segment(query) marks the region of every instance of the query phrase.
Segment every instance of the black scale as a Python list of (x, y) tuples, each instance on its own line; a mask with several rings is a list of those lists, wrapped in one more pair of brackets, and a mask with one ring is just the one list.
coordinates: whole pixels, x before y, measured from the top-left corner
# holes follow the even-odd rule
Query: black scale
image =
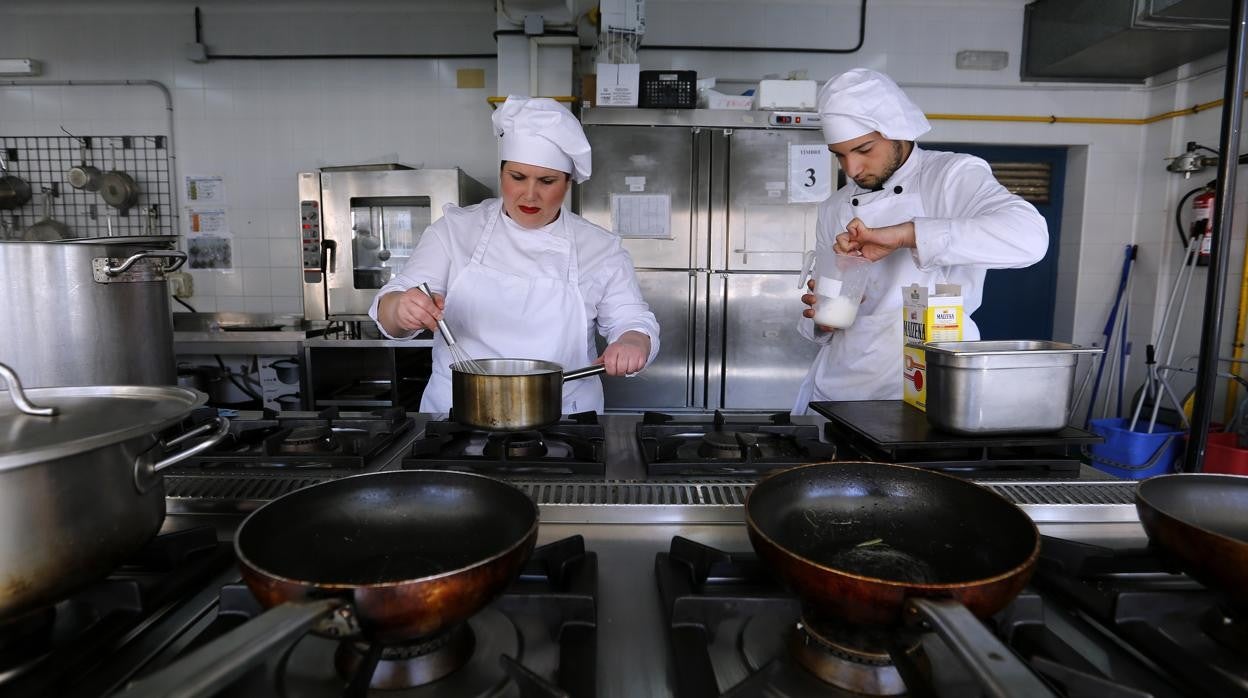
[(955, 474), (980, 477), (1073, 479), (1079, 476), (1083, 447), (1103, 441), (1102, 437), (1082, 429), (1069, 426), (1050, 434), (964, 436), (941, 431), (930, 426), (924, 413), (900, 400), (812, 402), (810, 408), (829, 420), (824, 427), (827, 439), (840, 447), (839, 460), (860, 459), (917, 466)]

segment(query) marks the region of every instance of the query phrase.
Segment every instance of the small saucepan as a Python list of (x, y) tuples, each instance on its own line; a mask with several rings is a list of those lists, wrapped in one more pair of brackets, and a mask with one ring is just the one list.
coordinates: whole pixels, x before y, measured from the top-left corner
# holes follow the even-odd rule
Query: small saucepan
[(271, 365), (279, 381), (285, 384), (297, 384), (300, 380), (300, 365), (296, 359), (281, 359), (273, 362)]
[(479, 359), (474, 362), (483, 372), (468, 372), (462, 364), (452, 364), (453, 420), (467, 426), (489, 431), (516, 431), (540, 428), (557, 422), (561, 416), (563, 383), (605, 373), (605, 365), (596, 365), (565, 372), (559, 364), (543, 360), (499, 358), (495, 359)]

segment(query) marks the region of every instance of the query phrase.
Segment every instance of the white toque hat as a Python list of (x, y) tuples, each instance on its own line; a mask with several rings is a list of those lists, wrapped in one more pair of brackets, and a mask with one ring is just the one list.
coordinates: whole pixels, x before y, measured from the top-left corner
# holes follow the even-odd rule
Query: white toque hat
[(887, 139), (912, 141), (930, 130), (931, 126), (921, 110), (914, 104), (894, 81), (886, 75), (869, 69), (857, 68), (828, 80), (818, 92), (817, 107), (822, 119), (822, 127), (826, 142), (831, 144), (844, 142), (877, 131)]
[(567, 108), (550, 98), (531, 98), (511, 96), (491, 115), (494, 130), (499, 139), (499, 159), (554, 169), (571, 174), (578, 184), (588, 179), (592, 171), (591, 149), (580, 123)]

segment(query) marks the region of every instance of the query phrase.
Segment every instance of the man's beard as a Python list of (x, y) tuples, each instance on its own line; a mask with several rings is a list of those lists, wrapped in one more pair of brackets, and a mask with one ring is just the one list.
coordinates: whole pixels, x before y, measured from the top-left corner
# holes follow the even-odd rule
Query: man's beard
[(892, 141), (893, 151), (893, 157), (885, 168), (881, 175), (877, 176), (869, 174), (863, 175), (859, 178), (855, 178), (854, 181), (857, 185), (865, 189), (873, 190), (877, 190), (883, 187), (884, 183), (900, 168), (904, 161), (903, 154), (903, 143), (900, 141)]

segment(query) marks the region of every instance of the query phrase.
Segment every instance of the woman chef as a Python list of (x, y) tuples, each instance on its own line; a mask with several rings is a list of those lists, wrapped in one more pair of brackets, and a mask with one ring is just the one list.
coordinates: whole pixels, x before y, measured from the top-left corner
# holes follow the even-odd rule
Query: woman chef
[[(520, 358), (552, 361), (570, 369), (594, 363), (605, 364), (607, 375), (627, 375), (643, 369), (658, 353), (658, 322), (640, 293), (632, 262), (617, 236), (561, 207), (573, 178), (582, 183), (591, 173), (591, 148), (576, 117), (552, 99), (510, 97), (491, 117), (499, 140), (501, 197), (466, 207), (446, 206), (441, 217), (426, 229), (404, 269), (380, 290), (369, 313), (388, 338), (407, 339), (423, 328), (434, 330), (438, 319), (444, 318), (462, 349), (472, 358)], [(419, 409), (424, 412), (448, 412), (451, 406), (451, 355), (443, 342), (434, 345), (432, 374)], [(562, 413), (603, 410), (601, 381), (596, 376), (564, 385)], [(601, 356), (595, 356), (594, 326), (610, 342)], [(433, 300), (414, 287), (426, 281), (434, 293)]]
[[(805, 309), (797, 330), (822, 346), (801, 388), (794, 412), (804, 414), (810, 401), (900, 399), (902, 395), (902, 287), (914, 283), (929, 287), (937, 283), (960, 284), (964, 302), (964, 340), (978, 340), (980, 335), (971, 315), (980, 305), (986, 269), (1027, 267), (1043, 258), (1048, 247), (1047, 223), (1034, 207), (999, 184), (985, 161), (965, 154), (922, 150), (912, 142), (931, 128), (923, 113), (888, 76), (868, 69), (854, 69), (832, 79), (822, 87), (817, 100), (825, 138), (850, 182), (818, 206), (817, 238), (820, 245), (834, 245), (837, 253), (861, 255), (873, 260), (869, 283), (856, 319), (849, 328), (835, 331), (813, 324), (813, 309)], [(807, 293), (802, 302), (812, 306), (816, 297)]]

